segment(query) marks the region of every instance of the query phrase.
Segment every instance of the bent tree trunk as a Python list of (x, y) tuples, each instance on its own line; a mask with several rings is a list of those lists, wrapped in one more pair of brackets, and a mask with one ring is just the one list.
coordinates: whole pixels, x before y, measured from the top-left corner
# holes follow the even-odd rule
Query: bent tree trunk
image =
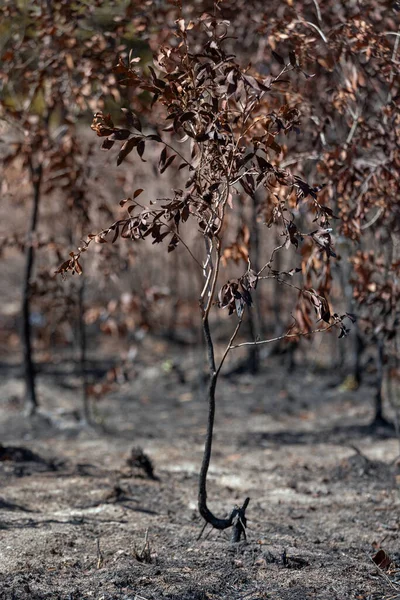
[(248, 497), (241, 507), (235, 506), (228, 518), (218, 518), (210, 511), (207, 505), (207, 475), (210, 463), (212, 447), (213, 433), (215, 414), (215, 394), (219, 371), (216, 368), (213, 344), (209, 327), (208, 316), (203, 319), (203, 329), (207, 350), (209, 369), (208, 404), (208, 414), (207, 429), (205, 445), (199, 480), (198, 508), (201, 515), (207, 523), (211, 524), (215, 528), (221, 530), (233, 527), (231, 541), (236, 542), (240, 541), (241, 537), (246, 537), (245, 531), (246, 523), (246, 519), (245, 512), (250, 500)]
[(34, 263), (34, 256), (33, 239), (36, 231), (40, 198), (40, 191), (42, 176), (42, 164), (35, 167), (30, 163), (30, 170), (33, 189), (33, 204), (30, 223), (28, 233), (25, 254), (25, 266), (23, 279), (22, 300), (22, 325), (21, 338), (23, 350), (23, 373), (25, 385), (25, 406), (27, 414), (31, 416), (36, 412), (38, 405), (36, 390), (36, 383), (35, 370), (32, 353), (32, 332), (30, 316), (31, 284), (31, 279)]

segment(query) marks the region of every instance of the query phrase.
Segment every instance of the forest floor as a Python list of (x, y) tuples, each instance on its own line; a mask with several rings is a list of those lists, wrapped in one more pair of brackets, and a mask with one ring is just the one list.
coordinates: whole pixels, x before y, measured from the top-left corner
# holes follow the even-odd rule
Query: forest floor
[[(97, 429), (83, 427), (75, 416), (79, 400), (79, 383), (67, 362), (40, 367), (39, 388), (43, 411), (30, 422), (22, 415), (20, 401), (22, 386), (15, 366), (2, 364), (0, 391), (0, 600), (156, 600), (269, 599), (292, 600), (394, 600), (400, 596), (399, 440), (385, 430), (372, 433), (367, 427), (372, 415), (373, 388), (368, 381), (356, 392), (339, 385), (337, 374), (319, 369), (307, 370), (300, 366), (289, 375), (279, 356), (267, 360), (259, 376), (244, 374), (220, 378), (214, 447), (208, 486), (210, 507), (218, 516), (225, 516), (249, 495), (247, 541), (231, 546), (228, 533), (206, 529), (201, 538), (202, 522), (197, 512), (197, 484), (205, 433), (206, 416), (205, 383), (199, 380), (199, 352), (169, 348), (163, 341), (152, 342), (143, 351), (134, 377), (94, 405)], [(133, 448), (140, 448), (152, 461), (156, 478), (147, 477), (145, 469), (127, 462)], [(384, 563), (380, 569), (371, 559), (380, 548)], [(185, 370), (185, 381), (180, 381), (179, 366)]]

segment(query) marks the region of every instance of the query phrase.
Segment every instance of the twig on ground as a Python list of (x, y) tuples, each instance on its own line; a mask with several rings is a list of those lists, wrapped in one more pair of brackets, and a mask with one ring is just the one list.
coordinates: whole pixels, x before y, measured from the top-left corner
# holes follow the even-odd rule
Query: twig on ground
[(142, 563), (150, 564), (152, 561), (150, 544), (148, 538), (149, 529), (147, 527), (145, 534), (145, 536), (143, 545), (142, 550), (138, 551), (135, 546), (134, 551), (134, 555), (136, 559), (137, 560)]
[(97, 564), (96, 568), (99, 569), (103, 566), (104, 558), (103, 554), (100, 547), (100, 538), (98, 538), (96, 539), (97, 549)]

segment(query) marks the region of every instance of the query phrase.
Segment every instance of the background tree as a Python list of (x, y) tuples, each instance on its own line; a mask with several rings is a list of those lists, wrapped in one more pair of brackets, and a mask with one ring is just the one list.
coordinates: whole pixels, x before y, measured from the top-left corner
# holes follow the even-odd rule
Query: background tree
[[(34, 414), (38, 406), (32, 343), (32, 317), (31, 313), (32, 287), (35, 276), (35, 256), (38, 245), (38, 229), (43, 200), (48, 201), (52, 192), (63, 193), (68, 208), (76, 215), (81, 226), (90, 220), (90, 195), (82, 179), (88, 166), (83, 158), (90, 159), (81, 136), (77, 135), (78, 122), (77, 116), (87, 115), (91, 105), (101, 103), (102, 86), (107, 85), (107, 90), (113, 95), (113, 76), (105, 75), (100, 66), (110, 69), (110, 60), (114, 55), (113, 49), (124, 30), (122, 24), (114, 34), (103, 30), (100, 9), (102, 2), (92, 3), (90, 8), (65, 1), (55, 4), (43, 1), (34, 5), (7, 1), (3, 10), (3, 23), (1, 45), (3, 69), (3, 86), (0, 100), (1, 118), (6, 124), (5, 176), (13, 164), (27, 172), (31, 188), (31, 213), (25, 238), (16, 231), (2, 239), (3, 250), (11, 245), (16, 234), (23, 246), (25, 255), (21, 313), (21, 338), (23, 350), (23, 368), (25, 384), (25, 403), (28, 414)], [(63, 246), (63, 242), (54, 243), (58, 233), (54, 228), (46, 242), (59, 250)], [(72, 231), (79, 236), (79, 230), (70, 222), (70, 231), (65, 233), (70, 245)], [(84, 340), (82, 320), (79, 339)], [(57, 201), (53, 198), (49, 201), (55, 206)], [(50, 283), (49, 294), (54, 291)], [(46, 245), (42, 239), (40, 246)], [(118, 100), (115, 90), (114, 97)]]
[(315, 126), (309, 132), (312, 138), (312, 152), (306, 150), (307, 138), (288, 159), (293, 168), (300, 166), (326, 186), (318, 196), (330, 204), (340, 220), (338, 247), (340, 254), (336, 269), (342, 280), (342, 287), (348, 310), (359, 316), (355, 355), (351, 356), (349, 349), (343, 351), (342, 365), (347, 369), (350, 362), (354, 364), (355, 384), (360, 385), (361, 373), (365, 373), (362, 351), (369, 347), (375, 347), (377, 389), (373, 427), (384, 424), (382, 402), (382, 363), (387, 362), (385, 346), (398, 336), (398, 322), (392, 296), (398, 283), (396, 251), (399, 237), (398, 170), (399, 161), (398, 138), (399, 65), (398, 56), (400, 33), (398, 26), (398, 2), (386, 2), (365, 2), (362, 7), (356, 4), (319, 3), (315, 1), (301, 6), (282, 6), (273, 19), (265, 12), (260, 29), (274, 50), (292, 48), (306, 71), (315, 74), (301, 92), (302, 102)]

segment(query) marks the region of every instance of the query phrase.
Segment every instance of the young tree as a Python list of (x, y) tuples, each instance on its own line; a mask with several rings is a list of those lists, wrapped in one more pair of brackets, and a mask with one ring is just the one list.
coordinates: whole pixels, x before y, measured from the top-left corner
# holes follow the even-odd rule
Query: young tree
[[(203, 282), (199, 294), (199, 305), (208, 361), (208, 416), (206, 440), (199, 481), (198, 505), (201, 516), (217, 530), (233, 527), (232, 540), (237, 541), (245, 534), (247, 498), (241, 507), (235, 507), (228, 518), (219, 518), (209, 509), (207, 495), (207, 475), (211, 458), (218, 378), (230, 350), (247, 345), (257, 346), (274, 340), (236, 341), (246, 312), (252, 305), (254, 291), (260, 281), (270, 279), (295, 290), (303, 305), (309, 304), (323, 324), (313, 329), (309, 317), (303, 328), (297, 321), (279, 338), (293, 338), (338, 328), (341, 336), (348, 334), (342, 316), (332, 313), (327, 295), (330, 284), (330, 261), (335, 255), (332, 245), (330, 221), (333, 211), (319, 201), (317, 188), (278, 165), (275, 159), (282, 151), (280, 139), (297, 133), (299, 126), (299, 110), (290, 103), (290, 94), (280, 92), (284, 76), (290, 72), (302, 73), (295, 55), (291, 52), (289, 62), (276, 55), (281, 71), (275, 76), (263, 77), (253, 69), (241, 67), (234, 55), (225, 51), (224, 46), (228, 39), (229, 22), (204, 14), (198, 21), (187, 22), (182, 18), (177, 20), (173, 45), (161, 47), (152, 67), (140, 69), (137, 65), (140, 59), (130, 57), (129, 63), (120, 59), (115, 70), (123, 85), (150, 93), (153, 101), (148, 123), (157, 123), (152, 133), (144, 133), (138, 115), (125, 109), (127, 127), (117, 127), (109, 115), (97, 112), (91, 128), (104, 139), (102, 147), (109, 150), (116, 144), (121, 143), (117, 159), (118, 165), (134, 150), (141, 161), (149, 144), (161, 146), (158, 167), (162, 175), (174, 161), (185, 175), (181, 188), (173, 190), (172, 197), (153, 199), (145, 204), (138, 199), (144, 190), (138, 189), (120, 204), (127, 207), (127, 216), (96, 234), (90, 234), (59, 268), (58, 273), (82, 273), (81, 257), (91, 243), (115, 242), (119, 237), (135, 241), (150, 239), (154, 244), (165, 243), (169, 253), (181, 245), (192, 259), (193, 267), (201, 273)], [(263, 266), (253, 268), (251, 253), (245, 253), (244, 266), (236, 278), (221, 283), (222, 261), (228, 259), (243, 239), (235, 240), (236, 226), (232, 237), (230, 213), (236, 209), (237, 197), (240, 187), (245, 193), (248, 203), (252, 203), (257, 190), (262, 191), (268, 227), (276, 225), (280, 232), (279, 243)], [(215, 308), (227, 309), (236, 321), (224, 351), (220, 355), (214, 343), (212, 314)], [(282, 272), (274, 268), (277, 253), (289, 248), (296, 249), (295, 264), (292, 269)], [(194, 251), (193, 237), (187, 242), (191, 222), (204, 242), (202, 257)], [(290, 282), (308, 263), (306, 287)], [(301, 214), (303, 223), (310, 219), (314, 222), (311, 230), (299, 229), (294, 218)], [(180, 151), (176, 147), (176, 141), (181, 142)]]

